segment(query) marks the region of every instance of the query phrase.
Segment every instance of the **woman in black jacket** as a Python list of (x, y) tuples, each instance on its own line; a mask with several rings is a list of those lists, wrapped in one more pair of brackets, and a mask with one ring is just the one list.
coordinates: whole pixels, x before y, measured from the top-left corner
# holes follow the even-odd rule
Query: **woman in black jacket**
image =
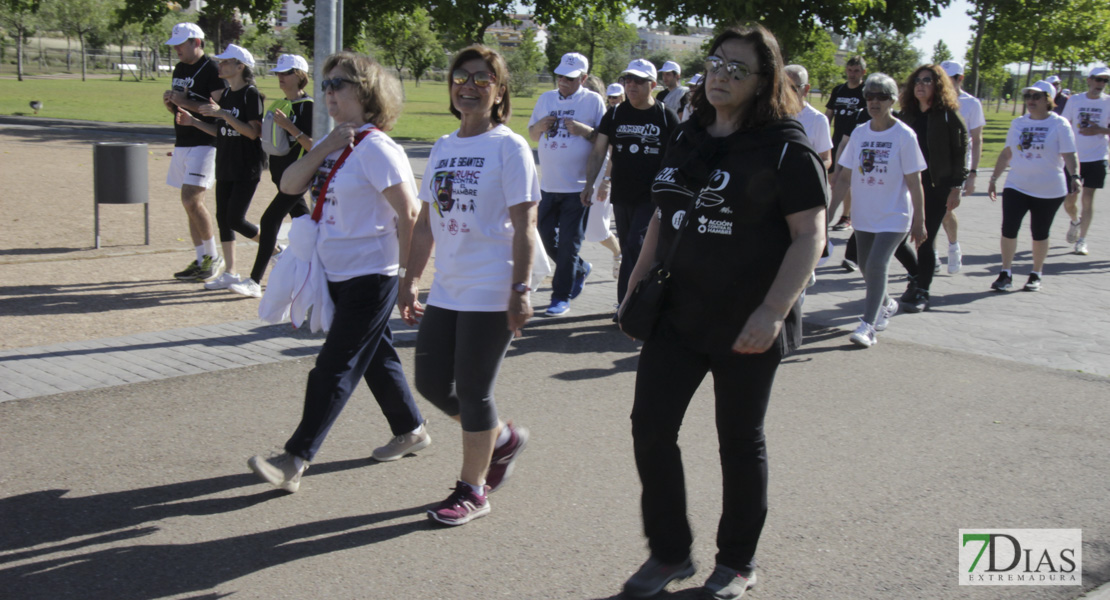
[(922, 174), (922, 182), (925, 194), (925, 222), (927, 238), (917, 248), (916, 273), (910, 273), (915, 282), (902, 298), (903, 312), (913, 313), (927, 310), (930, 305), (930, 290), (936, 262), (935, 240), (947, 211), (956, 209), (960, 203), (960, 191), (967, 176), (966, 156), (968, 145), (967, 129), (960, 115), (956, 89), (938, 65), (923, 65), (914, 71), (906, 81), (899, 99), (901, 112), (898, 117), (914, 130), (928, 167)]
[(767, 512), (767, 460), (763, 424), (777, 367), (784, 355), (801, 343), (801, 315), (797, 302), (824, 247), (827, 186), (823, 164), (810, 145), (801, 125), (790, 117), (802, 109), (784, 74), (778, 42), (765, 28), (726, 29), (712, 44), (703, 85), (693, 94), (694, 116), (676, 129), (651, 188), (656, 210), (630, 281), (641, 281), (652, 265), (667, 256), (680, 230), (661, 318), (643, 345), (638, 366), (632, 420), (635, 459), (643, 488), (641, 505), (651, 556), (625, 584), (625, 595), (638, 598), (654, 596), (673, 579), (690, 577), (696, 571), (690, 557), (693, 536), (687, 522), (683, 468), (677, 438), (686, 409), (707, 372), (713, 375), (724, 494), (722, 516), (717, 535), (717, 565), (704, 587), (712, 598), (737, 598), (754, 583), (755, 552)]

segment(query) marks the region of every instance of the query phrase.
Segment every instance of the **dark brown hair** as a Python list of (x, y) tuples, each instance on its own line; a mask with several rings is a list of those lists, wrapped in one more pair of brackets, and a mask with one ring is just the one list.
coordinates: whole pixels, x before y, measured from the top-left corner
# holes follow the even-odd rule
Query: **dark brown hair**
[(386, 72), (380, 64), (365, 55), (344, 51), (331, 55), (326, 59), (323, 70), (324, 76), (336, 68), (340, 68), (357, 83), (357, 96), (362, 107), (366, 121), (373, 124), (383, 131), (390, 131), (401, 114), (403, 96), (400, 84), (396, 77)]
[[(488, 64), (496, 78), (495, 84), (502, 95), (501, 101), (492, 106), (490, 117), (493, 122), (499, 124), (507, 123), (511, 114), (511, 104), (509, 88), (510, 73), (506, 62), (502, 55), (496, 51), (486, 46), (478, 44), (462, 49), (455, 57), (447, 73), (449, 78), (464, 63), (474, 59), (481, 59)], [(449, 108), (451, 113), (461, 120), (461, 113), (455, 108), (450, 100), (450, 89), (453, 84), (449, 79)], [(491, 93), (495, 92), (491, 88)]]
[[(727, 41), (735, 39), (752, 45), (759, 63), (752, 76), (759, 77), (762, 85), (757, 88), (756, 94), (749, 107), (744, 111), (738, 124), (740, 129), (755, 129), (772, 122), (791, 117), (801, 111), (803, 107), (787, 81), (779, 45), (773, 34), (760, 24), (728, 28), (714, 39), (710, 49), (711, 56)], [(706, 98), (705, 85), (699, 85), (694, 92), (692, 100), (698, 124), (707, 129), (716, 119), (716, 111)], [(707, 71), (704, 78), (709, 79), (711, 73)]]
[(929, 64), (920, 66), (911, 73), (905, 83), (899, 98), (899, 104), (903, 115), (910, 119), (915, 118), (923, 112), (914, 93), (914, 81), (920, 73), (928, 71), (934, 80), (934, 91), (929, 110), (930, 112), (959, 111), (958, 97), (953, 83), (944, 71), (937, 65)]

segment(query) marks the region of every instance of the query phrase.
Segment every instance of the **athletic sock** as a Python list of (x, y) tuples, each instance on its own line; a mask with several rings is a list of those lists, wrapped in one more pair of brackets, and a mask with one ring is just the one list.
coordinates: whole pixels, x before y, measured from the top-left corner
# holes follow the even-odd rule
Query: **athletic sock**
[(218, 248), (214, 237), (203, 241), (202, 246), (204, 256), (205, 255), (213, 257), (215, 260), (219, 255)]
[(485, 497), (486, 493), (485, 494), (484, 483), (477, 485), (471, 484), (465, 481), (460, 480), (469, 487), (477, 496), (481, 497)]
[(205, 248), (203, 244), (199, 246), (195, 246), (196, 260), (198, 264), (203, 261), (203, 258), (205, 254)]
[(502, 427), (498, 437), (495, 443), (495, 448), (499, 448), (503, 446), (509, 442), (511, 438), (511, 432), (509, 427), (506, 425)]
[(1002, 269), (1001, 272), (1006, 274), (1008, 276), (1012, 277), (1012, 273), (1011, 269)]
[(1039, 278), (1042, 278), (1042, 272), (1036, 271), (1031, 271), (1030, 275), (1035, 275)]

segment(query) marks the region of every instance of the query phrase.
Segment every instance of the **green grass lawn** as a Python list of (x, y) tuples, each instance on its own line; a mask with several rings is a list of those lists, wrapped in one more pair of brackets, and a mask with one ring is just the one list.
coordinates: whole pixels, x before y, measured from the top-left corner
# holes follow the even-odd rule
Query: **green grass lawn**
[[(169, 86), (169, 77), (156, 80), (122, 81), (111, 79), (90, 79), (84, 82), (72, 79), (54, 79), (0, 80), (0, 114), (33, 116), (28, 103), (34, 99), (44, 103), (39, 117), (145, 124), (169, 124), (173, 121), (161, 103), (161, 95)], [(405, 81), (406, 106), (392, 133), (397, 138), (431, 141), (456, 129), (459, 121), (449, 112), (447, 86), (444, 82), (422, 81), (418, 87), (411, 81)], [(513, 98), (513, 109), (509, 127), (527, 138), (527, 123), (539, 92), (529, 98)], [(270, 100), (281, 96), (276, 77), (258, 78), (258, 87)]]

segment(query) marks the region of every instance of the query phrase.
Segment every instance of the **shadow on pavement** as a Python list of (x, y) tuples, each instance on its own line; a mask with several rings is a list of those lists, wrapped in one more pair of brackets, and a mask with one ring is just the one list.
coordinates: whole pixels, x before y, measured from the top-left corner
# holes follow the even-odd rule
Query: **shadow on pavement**
[(37, 247), (35, 248), (22, 248), (0, 249), (0, 256), (21, 256), (61, 254), (91, 250), (91, 247), (84, 247), (80, 248), (72, 247)]
[[(179, 284), (165, 280), (148, 280), (144, 281), (121, 281), (90, 284), (54, 285), (0, 286), (0, 314), (19, 316), (40, 316), (64, 314), (84, 314), (119, 310), (122, 305), (130, 309), (140, 309), (158, 306), (191, 302), (242, 302), (245, 297), (221, 291), (206, 290), (198, 284), (192, 282)], [(167, 286), (180, 286), (178, 290), (166, 290)], [(34, 302), (26, 301), (33, 296)]]

